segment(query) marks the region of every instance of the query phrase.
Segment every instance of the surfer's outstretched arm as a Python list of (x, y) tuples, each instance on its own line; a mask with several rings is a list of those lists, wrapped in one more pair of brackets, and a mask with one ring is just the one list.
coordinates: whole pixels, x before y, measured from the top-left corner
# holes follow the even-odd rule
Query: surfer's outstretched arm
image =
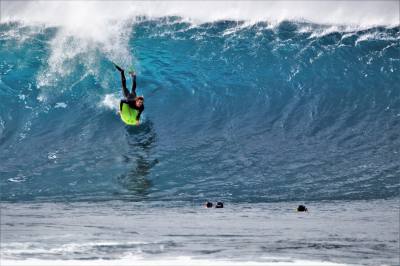
[(114, 64), (116, 68), (117, 68), (119, 72), (120, 70), (121, 77), (122, 87), (123, 93), (126, 98), (129, 96), (129, 91), (126, 86), (126, 80), (124, 72), (124, 70), (118, 66)]

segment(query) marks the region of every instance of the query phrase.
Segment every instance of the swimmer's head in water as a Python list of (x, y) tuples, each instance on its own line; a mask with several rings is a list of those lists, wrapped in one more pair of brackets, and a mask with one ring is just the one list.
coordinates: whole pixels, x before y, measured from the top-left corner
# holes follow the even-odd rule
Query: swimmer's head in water
[(309, 210), (303, 205), (299, 205), (297, 209), (298, 212), (306, 212)]
[(212, 208), (213, 206), (213, 204), (211, 202), (207, 201), (206, 201), (204, 205), (205, 208)]
[(215, 208), (223, 208), (224, 206), (222, 202), (217, 202)]

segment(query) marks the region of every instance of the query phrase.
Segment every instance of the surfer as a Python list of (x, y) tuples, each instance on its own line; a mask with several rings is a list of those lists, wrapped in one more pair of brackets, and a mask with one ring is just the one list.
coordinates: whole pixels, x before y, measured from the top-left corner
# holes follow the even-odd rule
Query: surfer
[(139, 125), (140, 117), (140, 116), (144, 109), (144, 97), (142, 96), (137, 96), (136, 93), (136, 74), (134, 71), (130, 71), (129, 73), (132, 78), (132, 88), (130, 93), (128, 89), (127, 90), (126, 84), (126, 80), (125, 76), (124, 71), (122, 68), (115, 64), (114, 64), (117, 69), (120, 73), (121, 74), (121, 78), (123, 94), (125, 98), (120, 101), (120, 112), (122, 109), (122, 104), (125, 103), (129, 105), (132, 108), (138, 111), (136, 118), (136, 125)]

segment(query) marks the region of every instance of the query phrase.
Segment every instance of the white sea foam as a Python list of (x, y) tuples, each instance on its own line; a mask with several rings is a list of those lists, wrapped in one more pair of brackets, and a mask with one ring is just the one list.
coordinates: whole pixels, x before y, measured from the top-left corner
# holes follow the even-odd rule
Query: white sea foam
[(292, 1), (115, 1), (111, 2), (101, 1), (38, 1), (13, 3), (9, 1), (2, 4), (2, 21), (22, 20), (29, 23), (34, 22), (46, 23), (57, 26), (67, 26), (76, 29), (76, 33), (86, 37), (87, 34), (101, 38), (108, 38), (104, 34), (105, 29), (101, 26), (108, 20), (120, 21), (139, 16), (157, 17), (172, 16), (178, 16), (200, 22), (209, 22), (226, 19), (256, 21), (275, 21), (303, 19), (317, 23), (328, 24), (388, 25), (399, 25), (399, 1), (393, 1), (310, 1)]
[[(12, 256), (17, 255), (23, 253), (36, 255), (37, 254), (41, 255), (44, 254), (59, 254), (75, 252), (89, 252), (90, 249), (95, 248), (100, 246), (104, 247), (107, 246), (111, 247), (117, 245), (136, 245), (147, 244), (146, 242), (132, 241), (125, 242), (107, 241), (101, 242), (72, 243), (63, 244), (59, 246), (49, 247), (38, 247), (36, 243), (4, 243), (2, 246), (2, 256)], [(55, 160), (57, 152), (49, 152), (48, 155), (49, 160)], [(21, 181), (21, 177), (11, 181), (11, 182), (22, 182), (26, 180), (24, 179)], [(76, 185), (76, 182), (71, 182), (70, 185)]]
[[(18, 175), (12, 178), (9, 178), (8, 181), (10, 182), (19, 183), (24, 182), (26, 181), (26, 177), (24, 175), (18, 174)], [(1, 262), (1, 259), (0, 261)], [(1, 266), (1, 263), (0, 264)]]
[(181, 256), (172, 258), (156, 259), (144, 259), (139, 256), (128, 256), (117, 260), (86, 260), (82, 261), (78, 260), (40, 260), (36, 259), (20, 260), (0, 260), (2, 266), (21, 266), (25, 265), (34, 266), (38, 265), (43, 266), (89, 266), (125, 266), (129, 265), (142, 266), (207, 266), (211, 265), (218, 266), (302, 266), (306, 265), (311, 266), (335, 266), (348, 265), (329, 262), (298, 260), (291, 260), (289, 259), (285, 260), (274, 258), (266, 259), (266, 261), (238, 261), (220, 260), (196, 259), (186, 256)]
[(59, 102), (55, 104), (54, 108), (67, 108), (67, 104), (63, 102)]
[[(76, 65), (73, 60), (78, 60), (85, 68), (88, 73), (96, 64), (96, 52), (103, 53), (110, 61), (116, 61), (125, 65), (130, 65), (133, 59), (128, 47), (132, 24), (129, 19), (129, 12), (123, 7), (116, 9), (117, 4), (112, 3), (88, 2), (80, 1), (66, 2), (62, 1), (48, 2), (8, 2), (2, 3), (2, 13), (1, 22), (11, 22), (16, 21), (25, 25), (34, 26), (43, 25), (47, 27), (58, 27), (56, 34), (50, 42), (50, 55), (47, 60), (47, 64), (37, 76), (37, 81), (38, 87), (53, 85), (61, 78), (69, 75)], [(17, 41), (26, 40), (22, 35)]]
[(100, 101), (100, 106), (105, 107), (109, 109), (117, 111), (118, 110), (119, 98), (118, 98), (113, 94), (106, 94), (101, 102)]
[[(238, 20), (246, 22), (238, 27), (227, 30), (223, 34), (231, 34), (242, 27), (261, 21), (267, 21), (269, 25), (276, 26), (282, 21), (287, 20), (307, 21), (319, 24), (327, 24), (331, 26), (315, 32), (311, 37), (317, 37), (347, 27), (354, 29), (370, 27), (380, 25), (391, 27), (399, 25), (399, 1), (342, 1), (338, 2), (329, 1), (14, 1), (2, 2), (1, 22), (18, 22), (24, 25), (32, 26), (37, 30), (42, 28), (36, 26), (57, 27), (55, 35), (50, 42), (50, 54), (45, 65), (37, 75), (37, 81), (38, 87), (52, 86), (64, 77), (69, 75), (78, 65), (84, 66), (86, 73), (94, 70), (98, 64), (98, 58), (96, 54), (100, 53), (111, 61), (117, 62), (125, 67), (131, 65), (134, 60), (129, 44), (134, 24), (144, 16), (148, 18), (157, 18), (169, 16), (177, 16), (186, 21), (196, 24), (221, 20)], [(23, 34), (19, 39), (26, 39)]]
[(48, 152), (48, 158), (49, 160), (53, 160), (57, 159), (57, 151), (53, 152)]
[(356, 43), (356, 45), (360, 43), (361, 42), (368, 40), (382, 40), (391, 41), (395, 41), (399, 40), (400, 37), (396, 37), (388, 36), (388, 34), (386, 33), (372, 32), (374, 33), (366, 33), (357, 38)]

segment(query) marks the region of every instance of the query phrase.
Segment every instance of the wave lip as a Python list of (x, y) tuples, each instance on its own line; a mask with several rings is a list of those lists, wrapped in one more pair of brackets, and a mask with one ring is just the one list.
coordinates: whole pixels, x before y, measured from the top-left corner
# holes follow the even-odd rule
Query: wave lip
[[(49, 1), (15, 3), (6, 1), (2, 6), (2, 22), (17, 21), (23, 21), (27, 23), (42, 23), (60, 26), (65, 26), (77, 28), (90, 28), (93, 32), (103, 28), (93, 27), (102, 25), (105, 20), (121, 21), (139, 16), (144, 16), (152, 18), (159, 17), (177, 16), (200, 23), (224, 20), (263, 21), (280, 22), (286, 20), (306, 20), (314, 23), (329, 24), (354, 24), (362, 26), (391, 25), (399, 25), (399, 1), (393, 1), (274, 1), (204, 1), (200, 2), (194, 1), (183, 2), (177, 1), (127, 2), (123, 1), (115, 3), (74, 1), (70, 2), (47, 2)], [(64, 12), (60, 14), (61, 7)]]
[[(349, 30), (345, 27), (285, 21), (274, 27), (267, 23), (250, 24), (242, 22), (224, 21), (194, 25), (176, 17), (167, 17), (159, 19), (144, 19), (126, 32), (124, 24), (106, 31), (97, 40), (97, 33), (81, 37), (87, 28), (75, 37), (76, 31), (59, 27), (26, 27), (20, 23), (2, 24), (0, 38), (4, 44), (1, 49), (0, 114), (0, 172), (3, 191), (0, 198), (7, 201), (113, 199), (189, 200), (206, 197), (224, 197), (228, 200), (252, 202), (264, 201), (358, 199), (390, 198), (398, 196), (398, 161), (395, 156), (399, 151), (399, 91), (395, 85), (399, 83), (399, 28), (377, 27), (365, 30)], [(129, 58), (134, 53), (135, 65), (138, 71), (138, 94), (144, 94), (147, 100), (143, 126), (138, 130), (126, 130), (116, 113), (121, 92), (120, 78), (111, 61), (127, 66), (114, 58)], [(180, 106), (172, 111), (171, 106)]]

